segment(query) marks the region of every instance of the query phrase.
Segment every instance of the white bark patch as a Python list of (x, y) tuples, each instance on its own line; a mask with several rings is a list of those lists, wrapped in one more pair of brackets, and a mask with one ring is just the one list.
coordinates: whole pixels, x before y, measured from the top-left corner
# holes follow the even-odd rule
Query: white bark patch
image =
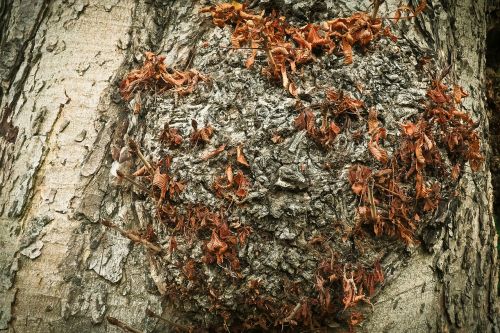
[(100, 276), (113, 283), (120, 281), (122, 277), (122, 271), (125, 260), (130, 251), (129, 246), (131, 242), (127, 239), (120, 236), (112, 236), (108, 234), (106, 237), (110, 239), (108, 241), (100, 243), (98, 248), (93, 253), (89, 262), (89, 269), (93, 270)]
[(41, 255), (41, 250), (44, 244), (42, 241), (38, 240), (37, 241), (24, 249), (20, 252), (20, 253), (29, 258), (33, 260), (34, 259)]

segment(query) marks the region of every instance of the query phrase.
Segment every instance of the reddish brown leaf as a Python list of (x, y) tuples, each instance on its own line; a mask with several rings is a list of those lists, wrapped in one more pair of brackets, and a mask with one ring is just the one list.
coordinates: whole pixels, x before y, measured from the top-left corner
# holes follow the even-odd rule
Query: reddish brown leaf
[(231, 164), (230, 166), (229, 164), (226, 168), (226, 176), (228, 184), (229, 185), (231, 185), (233, 182), (233, 172)]
[(134, 177), (138, 177), (142, 176), (147, 175), (147, 171), (148, 171), (147, 167), (144, 165), (132, 174)]
[(210, 240), (207, 244), (207, 248), (208, 250), (216, 255), (217, 261), (218, 264), (222, 264), (223, 260), (224, 253), (228, 250), (228, 245), (220, 239), (215, 230), (212, 230), (212, 235)]
[(245, 198), (248, 192), (247, 189), (249, 182), (241, 170), (238, 170), (238, 171), (234, 178), (235, 183), (237, 186), (235, 193), (240, 199)]
[(415, 145), (415, 154), (417, 162), (417, 169), (421, 169), (426, 164), (426, 160), (423, 154), (423, 147), (424, 143), (422, 138), (421, 138), (419, 139), (418, 139)]
[(273, 143), (278, 144), (282, 142), (283, 142), (283, 138), (277, 133), (273, 133), (271, 140)]
[(182, 144), (183, 140), (179, 133), (178, 129), (169, 127), (168, 123), (165, 123), (164, 128), (159, 138), (160, 142), (167, 144), (170, 147), (176, 147)]
[(160, 173), (160, 169), (158, 168), (157, 167), (154, 174), (152, 183), (153, 191), (157, 193), (158, 191), (159, 193), (159, 197), (161, 200), (165, 199), (167, 190), (168, 190), (168, 183), (170, 179), (168, 175)]
[(416, 16), (420, 14), (426, 9), (427, 5), (427, 1), (426, 0), (422, 0), (418, 3), (420, 4), (415, 8), (414, 13), (415, 17)]
[(417, 126), (411, 122), (407, 122), (409, 123), (402, 124), (403, 131), (406, 135), (411, 136), (413, 136), (416, 132), (417, 134)]
[(247, 167), (251, 167), (250, 166), (247, 161), (244, 155), (242, 150), (242, 146), (240, 145), (236, 147), (237, 155), (237, 161), (238, 163)]
[(206, 153), (202, 156), (202, 160), (207, 160), (212, 158), (216, 156), (225, 150), (226, 146), (224, 143), (223, 145), (222, 145), (216, 149), (210, 152)]
[(291, 95), (295, 97), (299, 96), (298, 95), (298, 90), (296, 86), (293, 82), (290, 82), (289, 87), (288, 85), (288, 89)]
[(206, 80), (206, 78), (195, 70), (191, 70), (184, 72), (169, 68), (164, 64), (165, 56), (158, 56), (151, 52), (146, 52), (144, 63), (142, 68), (131, 71), (122, 81), (120, 85), (120, 92), (124, 100), (129, 101), (135, 95), (136, 101), (133, 111), (138, 112), (141, 104), (140, 99), (140, 91), (149, 90), (155, 92), (163, 92), (169, 90), (174, 90), (179, 93), (184, 94), (191, 92), (199, 80)]
[(395, 23), (399, 23), (398, 22), (401, 16), (401, 11), (399, 7), (395, 12), (394, 17)]
[(197, 128), (197, 123), (193, 118), (192, 123), (193, 131), (191, 134), (190, 138), (191, 144), (195, 145), (200, 144), (205, 144), (210, 142), (210, 138), (212, 137), (213, 133), (213, 128), (209, 125), (200, 129)]
[(237, 234), (238, 241), (240, 245), (244, 245), (246, 241), (246, 240), (253, 231), (251, 227), (247, 226), (245, 226), (238, 229)]
[(386, 136), (386, 130), (383, 128), (377, 128), (375, 132), (373, 132), (372, 136), (369, 143), (368, 144), (369, 149), (372, 155), (380, 162), (384, 164), (387, 163), (388, 159), (388, 155), (386, 151), (387, 150), (385, 150), (379, 146), (379, 140), (385, 138)]
[(350, 43), (348, 42), (346, 38), (344, 38), (341, 43), (342, 49), (344, 56), (344, 64), (350, 64), (353, 62), (352, 47)]
[(170, 254), (174, 252), (177, 248), (177, 242), (175, 236), (171, 236), (169, 242), (169, 252)]
[(352, 166), (349, 170), (349, 180), (351, 184), (353, 192), (357, 195), (362, 195), (366, 190), (367, 185), (367, 181), (373, 172), (368, 167), (357, 164)]
[(260, 45), (256, 40), (252, 40), (251, 44), (252, 50), (251, 56), (248, 58), (245, 64), (245, 67), (248, 68), (252, 67), (255, 61), (255, 58), (257, 54), (257, 49)]
[(310, 134), (314, 134), (315, 130), (315, 117), (313, 113), (309, 110), (303, 110), (299, 115), (294, 121), (295, 126), (300, 130), (304, 130), (304, 129)]
[(429, 194), (430, 190), (425, 186), (423, 176), (422, 177), (421, 173), (417, 173), (416, 178), (416, 197), (417, 199), (422, 198), (427, 198)]
[(466, 93), (461, 86), (455, 85), (454, 84), (453, 93), (455, 103), (461, 103), (462, 98), (465, 97), (469, 96), (470, 95)]
[(434, 102), (439, 104), (448, 102), (448, 97), (438, 88), (434, 89), (427, 92), (427, 94)]
[(193, 259), (189, 259), (184, 265), (182, 268), (183, 273), (184, 273), (188, 280), (192, 280), (190, 281), (196, 280), (196, 275), (197, 277), (196, 270), (196, 263)]
[(378, 113), (375, 108), (371, 108), (369, 112), (368, 119), (368, 131), (370, 134), (376, 131), (379, 127), (379, 122), (377, 118), (378, 114)]

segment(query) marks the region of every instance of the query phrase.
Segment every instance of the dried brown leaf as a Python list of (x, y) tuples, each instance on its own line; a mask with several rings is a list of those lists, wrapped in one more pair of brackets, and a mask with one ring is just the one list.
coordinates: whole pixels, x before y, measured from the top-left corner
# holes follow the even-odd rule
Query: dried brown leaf
[(208, 251), (213, 253), (216, 255), (217, 261), (218, 264), (222, 264), (223, 260), (224, 253), (228, 250), (228, 245), (220, 239), (216, 231), (214, 230), (213, 229), (212, 234), (210, 241), (207, 243), (207, 247)]
[(216, 156), (225, 150), (226, 146), (227, 145), (223, 144), (216, 149), (212, 151), (206, 153), (202, 156), (202, 160), (207, 160), (212, 158)]
[(342, 39), (341, 45), (344, 56), (344, 64), (352, 64), (353, 60), (352, 47), (351, 45), (345, 37), (344, 39)]
[(454, 84), (453, 93), (455, 103), (461, 103), (462, 98), (465, 97), (469, 96), (469, 94), (465, 92), (461, 86), (455, 85)]
[(386, 130), (383, 128), (377, 128), (372, 134), (372, 136), (368, 144), (369, 150), (372, 155), (380, 162), (384, 164), (387, 163), (388, 159), (388, 155), (387, 151), (379, 146), (379, 140), (385, 138), (386, 136)]
[(160, 169), (158, 168), (157, 167), (154, 174), (152, 183), (153, 191), (159, 192), (159, 198), (163, 200), (166, 196), (166, 195), (168, 188), (168, 183), (170, 179), (168, 175), (166, 174), (160, 173)]
[(250, 166), (247, 161), (243, 153), (242, 146), (240, 145), (236, 147), (237, 157), (237, 161), (238, 163), (247, 167), (251, 167)]

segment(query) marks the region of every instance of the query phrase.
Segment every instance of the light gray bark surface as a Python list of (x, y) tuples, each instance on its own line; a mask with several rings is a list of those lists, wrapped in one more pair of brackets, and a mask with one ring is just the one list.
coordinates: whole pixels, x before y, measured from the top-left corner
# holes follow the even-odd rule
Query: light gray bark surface
[[(350, 163), (370, 160), (365, 143), (354, 145), (349, 133), (340, 135), (331, 151), (322, 151), (293, 127), (295, 101), (278, 86), (258, 73), (264, 61), (259, 57), (255, 69), (247, 70), (243, 65), (248, 53), (219, 48), (230, 44), (230, 29), (218, 29), (197, 13), (203, 3), (183, 1), (0, 1), (0, 50), (1, 106), (0, 117), (9, 123), (0, 129), (0, 329), (12, 332), (118, 332), (103, 319), (109, 314), (147, 332), (165, 330), (162, 324), (145, 316), (146, 307), (169, 317), (170, 310), (157, 290), (144, 249), (96, 223), (106, 217), (127, 228), (139, 228), (151, 220), (152, 204), (110, 177), (112, 147), (122, 148), (128, 138), (136, 138), (152, 160), (168, 152), (174, 156), (173, 173), (189, 184), (180, 201), (218, 206), (219, 202), (210, 191), (213, 178), (222, 174), (227, 161), (224, 155), (206, 163), (198, 157), (224, 143), (234, 145), (242, 144), (251, 166), (252, 186), (248, 203), (234, 213), (245, 223), (254, 226), (255, 238), (240, 253), (248, 263), (248, 272), (271, 282), (269, 289), (273, 294), (273, 277), (280, 274), (306, 281), (315, 266), (300, 245), (303, 232), (327, 231), (331, 220), (354, 221), (356, 204), (345, 173)], [(382, 255), (386, 282), (373, 299), (374, 310), (360, 329), (369, 332), (389, 332), (498, 331), (496, 235), (491, 212), (492, 197), (489, 169), (487, 164), (482, 172), (472, 173), (468, 166), (458, 185), (458, 197), (445, 199), (424, 230), (422, 246), (406, 249), (400, 242), (379, 240), (370, 245), (364, 259)], [(484, 108), (485, 1), (428, 1), (431, 9), (413, 22), (401, 22), (394, 32), (401, 38), (396, 44), (382, 38), (364, 55), (355, 50), (353, 65), (345, 66), (342, 59), (331, 55), (305, 67), (299, 86), (316, 101), (324, 88), (342, 89), (378, 109), (389, 132), (389, 142), (397, 140), (397, 122), (416, 113), (429, 84), (429, 75), (414, 68), (419, 56), (425, 54), (434, 57), (437, 69), (453, 64), (449, 79), (470, 93), (463, 106), (480, 123), (479, 130), (488, 129)], [(212, 80), (199, 85), (194, 94), (180, 98), (171, 95), (145, 99), (142, 114), (134, 116), (117, 93), (118, 82), (130, 68), (138, 66), (145, 50), (161, 52), (169, 65), (182, 67), (194, 53), (193, 66)], [(285, 1), (279, 4), (287, 15), (298, 22), (305, 19), (317, 21), (367, 9), (370, 2), (326, 1)], [(157, 137), (166, 120), (187, 138), (193, 117), (199, 124), (210, 123), (217, 130), (209, 146), (168, 151), (161, 147)], [(350, 250), (351, 245), (334, 238), (331, 245), (339, 252)], [(277, 146), (270, 142), (270, 134), (278, 130), (286, 140)], [(398, 1), (388, 1), (380, 11), (391, 14)], [(366, 91), (361, 96), (354, 86), (363, 82)], [(327, 171), (320, 167), (326, 161), (337, 167)], [(307, 166), (304, 174), (297, 171), (301, 165)], [(159, 271), (160, 276), (172, 270)]]

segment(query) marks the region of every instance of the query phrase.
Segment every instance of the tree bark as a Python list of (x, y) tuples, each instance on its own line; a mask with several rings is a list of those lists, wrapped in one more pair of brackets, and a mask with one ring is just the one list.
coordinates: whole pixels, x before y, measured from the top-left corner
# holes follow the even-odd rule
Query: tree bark
[[(367, 159), (367, 153), (340, 136), (333, 151), (320, 151), (303, 134), (293, 130), (295, 100), (256, 69), (245, 70), (246, 51), (229, 51), (221, 47), (230, 45), (230, 28), (217, 29), (199, 10), (208, 3), (169, 0), (144, 2), (129, 0), (36, 1), (0, 0), (0, 184), (0, 330), (11, 332), (119, 332), (104, 319), (108, 315), (149, 333), (171, 329), (168, 323), (147, 316), (145, 309), (182, 321), (158, 290), (158, 277), (166, 272), (152, 270), (146, 249), (97, 223), (109, 218), (125, 229), (143, 229), (153, 218), (154, 206), (137, 191), (117, 182), (109, 173), (113, 162), (110, 151), (122, 149), (130, 137), (139, 142), (149, 159), (174, 153), (173, 170), (188, 186), (181, 200), (190, 203), (202, 202), (216, 208), (221, 202), (210, 193), (213, 179), (223, 173), (230, 156), (205, 163), (198, 157), (224, 144), (244, 147), (253, 184), (248, 203), (235, 215), (254, 229), (254, 245), (244, 249), (250, 269), (261, 275), (259, 261), (291, 279), (309, 269), (308, 263), (290, 257), (302, 251), (299, 245), (304, 234), (328, 230), (331, 221), (353, 221), (357, 204), (346, 177), (346, 165)], [(399, 242), (375, 239), (367, 257), (381, 256), (386, 281), (371, 300), (374, 307), (359, 329), (368, 332), (489, 332), (498, 331), (498, 285), (497, 239), (492, 212), (493, 201), (486, 140), (488, 125), (484, 104), (486, 17), (486, 0), (433, 0), (424, 14), (393, 27), (399, 42), (381, 41), (365, 54), (354, 50), (354, 65), (344, 66), (342, 58), (330, 57), (305, 66), (300, 88), (312, 95), (324, 87), (343, 89), (379, 110), (389, 131), (397, 132), (397, 123), (417, 113), (429, 83), (429, 74), (415, 69), (419, 54), (433, 57), (436, 68), (452, 67), (448, 79), (470, 92), (463, 107), (478, 122), (487, 164), (476, 174), (467, 166), (456, 187), (457, 196), (445, 198), (421, 233), (422, 246), (406, 247)], [(173, 94), (153, 97), (144, 96), (140, 114), (136, 116), (118, 94), (119, 83), (127, 72), (141, 64), (145, 50), (166, 55), (166, 63), (180, 69), (191, 66), (210, 77), (211, 83), (200, 83), (193, 94), (182, 98)], [(298, 24), (348, 15), (369, 8), (370, 1), (286, 1), (257, 2), (258, 9), (274, 5)], [(184, 147), (173, 152), (161, 146), (157, 137), (166, 121), (186, 135), (190, 134), (191, 119), (212, 124), (217, 132), (207, 148)], [(279, 148), (270, 148), (269, 137), (276, 130), (283, 134), (284, 141)], [(386, 1), (379, 10), (380, 15), (392, 14), (399, 1)], [(317, 166), (328, 160), (333, 164), (333, 171), (323, 171)], [(368, 92), (365, 96), (356, 92), (356, 83), (362, 83)], [(304, 176), (295, 171), (303, 165), (312, 170)]]

